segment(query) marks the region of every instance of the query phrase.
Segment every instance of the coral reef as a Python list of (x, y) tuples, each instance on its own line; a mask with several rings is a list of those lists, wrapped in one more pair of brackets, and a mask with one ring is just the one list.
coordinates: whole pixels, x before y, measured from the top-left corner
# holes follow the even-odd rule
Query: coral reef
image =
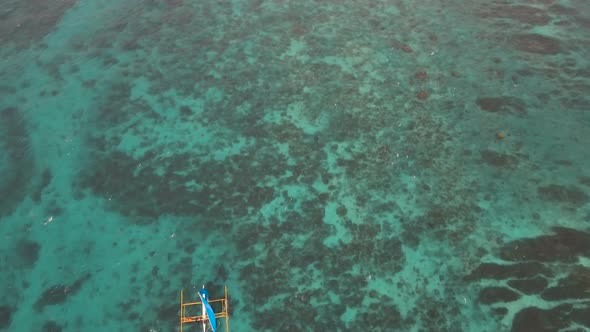
[(519, 299), (521, 295), (507, 288), (499, 287), (486, 287), (480, 291), (478, 301), (483, 304), (489, 304), (501, 302), (511, 302)]
[(22, 240), (17, 241), (15, 253), (16, 253), (16, 258), (18, 261), (12, 266), (21, 266), (26, 268), (30, 268), (34, 266), (37, 261), (39, 257), (39, 252), (41, 248), (40, 244), (36, 242), (25, 239), (20, 239)]
[(548, 283), (547, 279), (540, 277), (534, 277), (529, 279), (518, 279), (510, 280), (506, 283), (512, 288), (516, 289), (525, 294), (531, 295), (532, 294), (537, 294), (543, 291), (547, 287)]
[(512, 36), (510, 40), (512, 44), (517, 50), (530, 53), (535, 53), (545, 55), (554, 55), (562, 52), (561, 44), (559, 40), (555, 38), (543, 35), (537, 34), (518, 34), (513, 36)]
[(541, 295), (543, 299), (550, 301), (555, 301), (571, 299), (583, 299), (590, 298), (590, 294), (587, 293), (590, 288), (590, 268), (575, 265), (567, 276), (558, 280), (557, 285), (546, 289)]
[(92, 275), (88, 274), (83, 276), (76, 280), (72, 284), (66, 285), (55, 285), (51, 286), (44, 291), (37, 300), (34, 305), (34, 309), (37, 311), (42, 311), (44, 307), (52, 305), (63, 304), (67, 300), (69, 296), (75, 295), (80, 290), (83, 285)]
[[(403, 2), (299, 2), (150, 0), (79, 5), (70, 15), (62, 15), (75, 2), (66, 0), (52, 5), (33, 0), (9, 3), (1, 39), (8, 48), (37, 45), (0, 66), (2, 104), (0, 115), (0, 216), (11, 237), (4, 248), (2, 291), (18, 305), (23, 292), (39, 291), (34, 306), (0, 307), (0, 324), (25, 331), (21, 307), (32, 309), (35, 326), (45, 331), (108, 329), (174, 330), (177, 320), (176, 290), (205, 282), (214, 298), (229, 284), (232, 314), (246, 330), (289, 331), (310, 330), (440, 331), (505, 330), (509, 321), (514, 331), (564, 329), (588, 326), (587, 268), (579, 260), (590, 255), (588, 230), (557, 227), (551, 233), (523, 239), (521, 234), (538, 234), (558, 223), (581, 226), (590, 219), (585, 131), (589, 69), (582, 54), (587, 48), (582, 35), (589, 19), (552, 0), (530, 0), (520, 4), (468, 2), (411, 6)], [(92, 320), (85, 320), (75, 297), (105, 296), (113, 306), (97, 307)], [(55, 310), (69, 312), (55, 321), (48, 320)], [(34, 29), (33, 9), (38, 9), (40, 24)], [(38, 275), (46, 277), (37, 290)], [(23, 21), (27, 26), (6, 26)]]
[(429, 95), (429, 93), (425, 91), (421, 91), (417, 93), (416, 97), (420, 100), (424, 100), (428, 99)]
[(576, 260), (578, 256), (590, 257), (590, 233), (568, 228), (560, 227), (553, 227), (554, 234), (550, 235), (545, 235), (534, 238), (517, 240), (509, 243), (500, 250), (500, 258), (510, 261), (514, 261), (531, 260), (543, 262), (559, 261), (564, 262), (572, 262)]
[(590, 197), (582, 190), (575, 186), (568, 186), (555, 184), (551, 184), (546, 186), (542, 186), (538, 188), (538, 193), (541, 199), (554, 202), (570, 204), (574, 206), (582, 206), (590, 201)]
[(535, 7), (523, 5), (497, 5), (485, 11), (480, 16), (487, 18), (504, 18), (514, 20), (523, 23), (538, 26), (546, 25), (552, 20), (545, 10)]
[(63, 331), (63, 328), (53, 320), (52, 320), (45, 322), (42, 327), (41, 332), (59, 332)]
[(487, 164), (494, 167), (509, 168), (515, 168), (518, 164), (518, 158), (515, 156), (505, 154), (489, 150), (485, 150), (480, 152), (481, 158), (482, 161)]
[(525, 103), (517, 97), (505, 96), (501, 96), (497, 97), (481, 97), (477, 98), (476, 102), (479, 107), (484, 111), (493, 113), (497, 113), (518, 114), (522, 115), (526, 113)]
[(0, 305), (0, 329), (4, 329), (10, 326), (13, 312), (13, 310), (11, 307), (4, 305)]
[(28, 47), (32, 42), (37, 42), (54, 30), (61, 18), (69, 8), (73, 6), (76, 2), (75, 0), (63, 0), (56, 3), (48, 3), (44, 1), (36, 0), (11, 1), (3, 2), (2, 15), (2, 19), (0, 22), (0, 41), (7, 43), (12, 43), (19, 47)]
[(415, 74), (415, 78), (419, 79), (420, 80), (426, 80), (428, 77), (428, 75), (426, 71), (420, 71)]
[(8, 158), (7, 163), (7, 168), (0, 176), (0, 217), (11, 213), (17, 205), (26, 196), (28, 187), (33, 176), (33, 158), (30, 151), (31, 147), (31, 143), (29, 133), (21, 110), (14, 107), (7, 107), (0, 111), (0, 151), (3, 151)]
[(565, 329), (570, 326), (570, 322), (574, 322), (586, 327), (590, 327), (590, 323), (587, 318), (590, 311), (590, 306), (580, 310), (569, 304), (563, 304), (547, 310), (534, 307), (528, 307), (518, 312), (514, 319), (511, 331), (514, 332), (537, 331), (547, 332)]
[[(504, 286), (503, 281), (510, 287), (530, 296), (535, 296), (547, 302), (548, 309), (543, 309), (533, 306), (521, 308), (512, 319), (512, 331), (551, 331), (573, 327), (577, 324), (589, 328), (590, 322), (587, 317), (590, 310), (590, 294), (585, 290), (590, 288), (590, 271), (587, 267), (574, 264), (579, 257), (590, 257), (590, 233), (573, 229), (554, 226), (552, 235), (542, 235), (538, 237), (521, 239), (507, 243), (501, 248), (499, 255), (502, 259), (518, 263), (512, 264), (483, 263), (464, 278), (468, 281), (473, 282), (485, 279), (492, 279), (497, 281), (497, 286), (489, 286), (481, 290), (479, 298), (481, 303), (488, 304), (513, 301), (519, 298), (520, 294)], [(567, 275), (559, 279), (557, 284), (549, 287), (547, 279), (564, 272), (565, 267)], [(500, 315), (505, 315), (507, 311), (502, 311)], [(499, 307), (495, 307), (496, 314)], [(551, 263), (560, 263), (555, 266)]]
[(520, 262), (522, 263), (510, 264), (482, 263), (468, 275), (464, 278), (468, 281), (471, 281), (483, 279), (494, 279), (499, 280), (511, 278), (523, 278), (534, 277), (538, 275), (543, 275), (551, 278), (553, 274), (549, 268), (539, 262)]

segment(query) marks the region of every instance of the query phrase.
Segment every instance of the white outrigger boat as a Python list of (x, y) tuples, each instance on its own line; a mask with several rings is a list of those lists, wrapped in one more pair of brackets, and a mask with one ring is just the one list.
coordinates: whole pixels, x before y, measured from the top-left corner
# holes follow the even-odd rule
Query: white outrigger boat
[[(227, 287), (224, 287), (224, 298), (220, 299), (211, 300), (205, 286), (198, 292), (200, 302), (192, 302), (184, 303), (184, 295), (182, 290), (180, 293), (180, 332), (183, 332), (184, 324), (197, 323), (201, 322), (203, 332), (208, 332), (210, 327), (210, 331), (217, 332), (218, 327), (217, 322), (217, 318), (225, 318), (225, 331), (229, 332), (228, 298), (227, 291)], [(187, 316), (187, 308), (194, 306), (198, 306), (201, 305), (201, 315), (191, 316)], [(210, 303), (221, 302), (221, 311), (216, 313), (214, 311)]]

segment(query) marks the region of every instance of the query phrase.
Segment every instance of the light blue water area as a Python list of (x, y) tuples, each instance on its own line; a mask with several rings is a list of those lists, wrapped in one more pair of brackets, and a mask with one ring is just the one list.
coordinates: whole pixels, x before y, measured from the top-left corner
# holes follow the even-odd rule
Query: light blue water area
[(590, 4), (580, 0), (464, 1), (279, 1), (209, 0), (47, 1), (29, 0), (0, 3), (0, 323), (0, 331), (176, 331), (179, 327), (179, 293), (182, 288), (191, 300), (203, 284), (215, 299), (229, 286), (231, 331), (584, 331), (590, 329), (590, 87)]

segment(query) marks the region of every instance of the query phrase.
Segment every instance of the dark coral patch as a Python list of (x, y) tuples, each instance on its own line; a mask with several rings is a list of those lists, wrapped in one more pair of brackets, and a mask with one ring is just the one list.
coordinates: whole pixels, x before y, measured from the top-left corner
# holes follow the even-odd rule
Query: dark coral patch
[(15, 87), (11, 86), (4, 85), (0, 85), (0, 94), (16, 94), (17, 90)]
[(412, 222), (403, 224), (404, 232), (401, 234), (405, 245), (413, 246), (417, 246), (421, 240), (428, 236), (435, 236), (438, 240), (454, 242), (459, 241), (469, 234), (472, 230), (471, 225), (478, 219), (477, 215), (482, 211), (479, 206), (467, 204), (459, 204), (455, 205), (449, 204), (445, 205), (433, 204), (428, 209), (424, 215), (418, 217)]
[(544, 265), (538, 262), (525, 262), (507, 265), (504, 265), (492, 263), (482, 263), (464, 279), (468, 281), (486, 279), (494, 279), (499, 280), (511, 278), (527, 278), (539, 275), (544, 275), (550, 277), (552, 276), (552, 272)]
[(583, 185), (589, 187), (590, 187), (590, 177), (588, 176), (582, 176), (578, 177), (578, 182)]
[(182, 106), (181, 105), (180, 110), (181, 115), (185, 116), (189, 116), (193, 115), (193, 110), (188, 106)]
[(175, 317), (176, 319), (178, 309), (177, 306), (169, 304), (170, 305), (163, 305), (157, 308), (157, 315), (158, 319), (162, 320), (166, 320), (170, 321), (174, 320)]
[(539, 4), (551, 4), (555, 2), (557, 0), (525, 0), (526, 3)]
[(97, 81), (95, 80), (87, 80), (82, 82), (83, 87), (88, 88), (94, 88), (96, 85)]
[(417, 93), (416, 97), (420, 100), (424, 100), (428, 99), (429, 95), (430, 94), (426, 91), (421, 91)]
[(216, 279), (220, 281), (225, 281), (227, 280), (229, 276), (229, 272), (224, 265), (220, 265), (217, 267), (216, 274)]
[(13, 311), (12, 310), (9, 306), (4, 305), (0, 305), (0, 329), (4, 329), (10, 326), (12, 318)]
[(513, 168), (518, 164), (518, 160), (515, 156), (504, 154), (489, 150), (485, 150), (480, 152), (482, 161), (489, 165), (494, 167), (507, 168)]
[(544, 235), (534, 238), (529, 238), (513, 241), (505, 245), (500, 252), (500, 257), (505, 260), (512, 261), (519, 261), (534, 260), (544, 262), (551, 262), (555, 261), (568, 262), (575, 262), (579, 256), (590, 257), (590, 233), (568, 228), (560, 227), (553, 227), (554, 235)]
[(0, 153), (3, 153), (4, 158), (8, 158), (8, 165), (1, 165), (0, 180), (0, 216), (11, 213), (26, 195), (32, 174), (33, 163), (31, 151), (31, 141), (23, 112), (15, 107), (8, 107), (0, 111)]
[(587, 331), (585, 329), (572, 327), (577, 324), (586, 327), (590, 327), (590, 303), (583, 302), (575, 306), (569, 304), (565, 304), (546, 310), (535, 307), (527, 307), (516, 314), (513, 321), (511, 332), (521, 332), (536, 331), (534, 332), (566, 331), (564, 329), (570, 327), (567, 331)]
[(530, 294), (528, 295), (540, 293), (542, 291), (547, 287), (548, 283), (546, 279), (541, 277), (535, 277), (537, 278), (525, 279), (519, 279), (509, 280), (508, 283), (509, 286), (518, 290), (525, 294)]
[(508, 313), (508, 309), (504, 307), (500, 307), (496, 308), (492, 308), (492, 313), (497, 316), (501, 316), (500, 317), (504, 316)]
[(574, 16), (578, 14), (578, 10), (574, 8), (565, 6), (558, 4), (556, 4), (550, 7), (551, 12), (561, 15), (565, 15)]
[(16, 247), (16, 251), (17, 257), (19, 261), (16, 265), (28, 268), (32, 267), (38, 259), (41, 246), (36, 242), (24, 239), (22, 239), (17, 242)]
[[(189, 154), (180, 154), (172, 157), (156, 167), (148, 166), (156, 153), (149, 152), (139, 160), (120, 152), (114, 152), (103, 158), (99, 157), (95, 162), (96, 168), (83, 170), (80, 176), (79, 189), (89, 188), (97, 194), (112, 197), (112, 207), (133, 218), (136, 223), (140, 224), (152, 222), (163, 213), (178, 215), (204, 215), (213, 216), (220, 220), (247, 214), (252, 210), (257, 210), (276, 196), (273, 188), (259, 185), (260, 178), (266, 176), (279, 176), (288, 168), (285, 164), (285, 158), (278, 153), (256, 153), (256, 163), (251, 155), (246, 153), (229, 157), (223, 162), (213, 160), (201, 161)], [(317, 160), (310, 157), (306, 163), (302, 163), (302, 175), (317, 174), (313, 169), (318, 166)], [(190, 188), (184, 185), (190, 180), (199, 184), (200, 188)], [(135, 175), (134, 170), (139, 163), (147, 165)], [(163, 175), (158, 174), (158, 167), (165, 171)], [(102, 146), (105, 142), (97, 142)]]
[(49, 169), (45, 169), (42, 174), (41, 177), (41, 182), (37, 188), (36, 188), (32, 194), (32, 198), (34, 202), (38, 203), (40, 201), (43, 190), (51, 183), (53, 177), (51, 172)]
[(493, 17), (506, 18), (518, 21), (527, 24), (536, 25), (540, 26), (548, 24), (551, 20), (550, 16), (548, 16), (544, 10), (534, 7), (522, 5), (502, 5), (497, 7), (496, 7), (484, 16), (489, 17)]
[(426, 71), (420, 71), (415, 74), (415, 77), (420, 80), (426, 80), (428, 77), (428, 75)]
[(549, 288), (542, 293), (543, 299), (553, 301), (569, 299), (590, 299), (590, 268), (578, 266), (567, 277), (560, 279), (557, 285)]
[(578, 25), (584, 28), (590, 28), (590, 19), (586, 17), (580, 16), (574, 16), (575, 20)]
[(560, 41), (554, 38), (538, 34), (520, 34), (512, 36), (511, 41), (512, 44), (517, 50), (525, 52), (541, 54), (546, 55), (553, 55), (557, 54), (561, 52), (561, 48)]
[(261, 208), (264, 204), (273, 199), (275, 192), (273, 188), (269, 187), (254, 186), (251, 190), (246, 197), (246, 202), (252, 207), (256, 209)]
[(580, 324), (588, 328), (590, 328), (590, 303), (587, 303), (587, 306), (584, 308), (574, 309), (572, 312), (572, 320), (579, 324)]
[(484, 111), (494, 113), (524, 114), (526, 113), (525, 104), (523, 101), (518, 98), (509, 96), (500, 96), (496, 97), (481, 97), (476, 100), (477, 105)]
[(29, 0), (25, 1), (18, 1), (3, 5), (9, 7), (2, 14), (2, 20), (0, 20), (0, 42), (11, 42), (20, 47), (25, 47), (34, 42), (38, 41), (54, 30), (57, 25), (67, 10), (77, 2), (74, 0), (67, 0), (56, 2), (48, 2), (40, 0)]
[(568, 317), (571, 309), (571, 305), (562, 305), (552, 309), (545, 310), (535, 307), (528, 307), (518, 312), (514, 317), (511, 332), (550, 332), (559, 330), (569, 326)]
[(52, 320), (45, 322), (42, 327), (42, 332), (60, 332), (64, 329), (54, 321)]
[(507, 17), (525, 23), (533, 25), (546, 25), (551, 21), (551, 17), (543, 10), (535, 7), (520, 5), (516, 6), (510, 6), (506, 12)]
[(69, 285), (56, 285), (52, 286), (45, 290), (37, 300), (34, 305), (34, 309), (37, 311), (41, 311), (45, 306), (52, 305), (60, 304), (65, 302), (69, 296), (76, 294), (81, 288), (86, 281), (90, 278), (90, 274), (88, 274), (78, 279), (73, 283)]
[[(401, 324), (403, 321), (400, 312), (394, 305), (390, 304), (391, 299), (387, 302), (377, 308), (374, 305), (360, 312), (350, 326), (350, 330), (362, 330), (366, 327), (371, 327), (370, 330), (379, 330), (378, 326), (386, 326), (396, 330), (403, 329)], [(322, 330), (329, 330), (329, 326), (325, 326)]]
[(478, 299), (480, 303), (487, 304), (502, 302), (511, 302), (516, 300), (520, 298), (519, 294), (507, 288), (501, 287), (487, 287), (480, 291)]
[(347, 208), (344, 206), (339, 206), (336, 211), (337, 215), (341, 217), (345, 217), (347, 214)]
[(413, 52), (413, 50), (409, 45), (405, 44), (404, 43), (401, 47), (401, 48), (404, 52), (409, 53)]
[(590, 199), (588, 195), (582, 190), (575, 186), (568, 186), (553, 184), (545, 186), (538, 188), (538, 193), (540, 197), (544, 200), (563, 203), (567, 203), (571, 204), (575, 206), (581, 206), (587, 203)]

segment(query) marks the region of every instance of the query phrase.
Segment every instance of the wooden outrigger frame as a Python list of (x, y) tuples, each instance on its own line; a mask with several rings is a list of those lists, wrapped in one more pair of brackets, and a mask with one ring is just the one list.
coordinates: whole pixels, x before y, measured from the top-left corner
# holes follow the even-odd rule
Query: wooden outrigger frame
[[(193, 323), (204, 322), (208, 321), (207, 315), (187, 316), (186, 313), (186, 308), (193, 306), (202, 306), (202, 302), (190, 302), (184, 303), (184, 295), (182, 289), (180, 292), (180, 332), (183, 332), (183, 325)], [(224, 286), (224, 298), (211, 300), (207, 301), (210, 303), (221, 302), (222, 308), (220, 312), (215, 313), (215, 318), (225, 318), (225, 331), (229, 332), (229, 325), (228, 302), (228, 291), (227, 286)]]

